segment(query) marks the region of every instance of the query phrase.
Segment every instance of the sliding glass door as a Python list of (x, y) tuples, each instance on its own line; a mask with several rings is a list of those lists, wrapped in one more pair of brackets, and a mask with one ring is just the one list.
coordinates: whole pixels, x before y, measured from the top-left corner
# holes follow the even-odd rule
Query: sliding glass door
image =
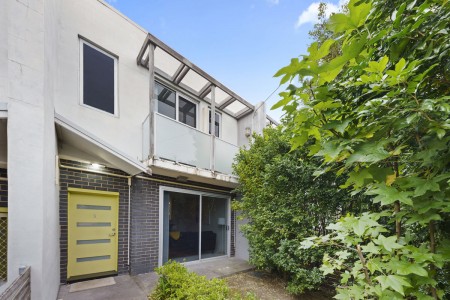
[(207, 258), (226, 255), (228, 245), (227, 240), (228, 220), (228, 216), (227, 212), (228, 208), (228, 199), (220, 198), (209, 196), (202, 196), (202, 239), (201, 258)]
[(162, 247), (159, 247), (162, 251), (161, 263), (171, 260), (186, 262), (226, 255), (228, 254), (229, 211), (229, 199), (224, 197), (175, 189), (168, 188), (161, 191), (162, 201), (162, 226), (159, 227), (162, 229)]

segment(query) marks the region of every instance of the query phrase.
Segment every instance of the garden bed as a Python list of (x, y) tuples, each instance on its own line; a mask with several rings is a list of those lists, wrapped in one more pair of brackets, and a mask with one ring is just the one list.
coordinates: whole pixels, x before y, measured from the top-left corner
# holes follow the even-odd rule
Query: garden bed
[(286, 284), (283, 280), (272, 274), (258, 271), (253, 271), (249, 272), (241, 273), (225, 278), (225, 279), (233, 293), (240, 293), (243, 297), (248, 293), (253, 293), (257, 299), (266, 300), (271, 300), (275, 299), (282, 300), (294, 300), (298, 299), (311, 300), (320, 300), (331, 299), (333, 296), (333, 290), (325, 287), (320, 291), (307, 293), (302, 295), (294, 296), (288, 293), (285, 289)]

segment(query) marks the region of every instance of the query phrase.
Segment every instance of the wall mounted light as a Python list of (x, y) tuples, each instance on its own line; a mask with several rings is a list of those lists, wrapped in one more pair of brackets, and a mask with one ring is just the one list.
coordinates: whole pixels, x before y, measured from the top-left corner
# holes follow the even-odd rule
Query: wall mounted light
[(94, 169), (99, 169), (104, 167), (106, 166), (96, 163), (91, 163), (91, 167)]
[(246, 127), (245, 130), (245, 135), (248, 139), (251, 135), (251, 128), (250, 127)]

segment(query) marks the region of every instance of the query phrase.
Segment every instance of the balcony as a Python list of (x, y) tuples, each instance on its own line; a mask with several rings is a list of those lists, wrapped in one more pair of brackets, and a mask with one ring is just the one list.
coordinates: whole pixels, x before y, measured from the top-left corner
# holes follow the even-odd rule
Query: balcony
[[(154, 125), (153, 136), (154, 134), (153, 158), (167, 160), (201, 169), (209, 170), (228, 175), (232, 175), (232, 164), (235, 156), (239, 149), (236, 145), (231, 144), (216, 137), (184, 124), (158, 113), (154, 113)], [(143, 156), (148, 158), (151, 152), (150, 133), (151, 128), (148, 116), (143, 123)]]

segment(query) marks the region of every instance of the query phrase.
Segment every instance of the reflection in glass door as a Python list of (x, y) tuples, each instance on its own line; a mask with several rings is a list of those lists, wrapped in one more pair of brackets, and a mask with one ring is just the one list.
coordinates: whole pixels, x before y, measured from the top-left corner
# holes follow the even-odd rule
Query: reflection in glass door
[(227, 255), (228, 253), (228, 232), (229, 228), (228, 221), (228, 198), (223, 198), (207, 195), (186, 193), (170, 191), (163, 191), (162, 234), (163, 243), (162, 248), (162, 263), (172, 260), (183, 262), (193, 261), (201, 259)]
[(169, 260), (184, 261), (193, 261), (199, 259), (199, 206), (200, 196), (198, 195), (164, 191), (164, 216), (163, 235), (164, 239), (163, 252), (163, 263)]
[(227, 199), (208, 196), (202, 196), (202, 221), (201, 258), (207, 258), (226, 255), (227, 253), (227, 229), (228, 231)]

